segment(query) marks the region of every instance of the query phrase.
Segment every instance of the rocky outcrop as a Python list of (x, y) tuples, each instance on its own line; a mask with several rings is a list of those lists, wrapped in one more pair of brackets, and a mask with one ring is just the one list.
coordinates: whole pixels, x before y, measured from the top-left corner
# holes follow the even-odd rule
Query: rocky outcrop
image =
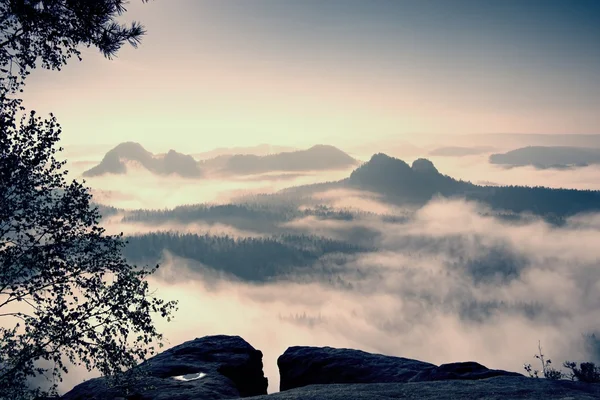
[(416, 159), (411, 166), (402, 160), (380, 153), (372, 156), (370, 160), (352, 172), (346, 183), (352, 188), (378, 193), (383, 196), (386, 201), (396, 204), (424, 204), (436, 196), (450, 197), (455, 196), (462, 196), (476, 189), (475, 185), (469, 183), (456, 180), (440, 173), (431, 161), (426, 159)]
[(368, 383), (401, 382), (407, 382), (420, 372), (430, 368), (436, 368), (433, 364), (410, 359), (373, 354), (357, 350), (326, 347), (321, 348), (311, 347), (290, 347), (277, 360), (280, 373), (280, 390), (283, 391), (299, 387), (315, 384)]
[(491, 370), (475, 362), (466, 362), (446, 364), (440, 366), (412, 359), (367, 353), (359, 350), (330, 348), (302, 347), (290, 347), (278, 360), (278, 365), (280, 372), (280, 390), (282, 391), (315, 384), (372, 383), (398, 383), (449, 380), (476, 380), (499, 376), (512, 376), (523, 377), (518, 373), (499, 370)]
[(411, 169), (416, 172), (430, 173), (435, 174), (439, 174), (439, 172), (432, 162), (431, 161), (427, 159), (419, 158), (412, 163)]
[(449, 400), (511, 400), (515, 399), (524, 400), (585, 400), (600, 399), (600, 385), (568, 381), (554, 381), (546, 379), (536, 379), (521, 377), (500, 376), (481, 380), (451, 380), (432, 382), (353, 384), (313, 385), (269, 395), (255, 397), (251, 400), (357, 400), (390, 399)]
[(565, 380), (533, 379), (514, 372), (489, 369), (475, 362), (462, 362), (437, 365), (412, 359), (374, 354), (352, 349), (305, 347), (290, 347), (277, 359), (281, 378), (280, 393), (267, 395), (267, 379), (263, 376), (262, 353), (239, 337), (218, 335), (196, 339), (172, 348), (139, 365), (139, 371), (144, 373), (128, 386), (128, 390), (110, 386), (105, 378), (92, 379), (79, 385), (61, 398), (63, 400), (215, 400), (248, 397), (255, 400), (301, 400), (402, 399), (442, 400), (447, 399), (471, 399), (500, 400), (511, 399), (588, 400), (600, 398), (600, 384), (590, 384)]
[(96, 378), (82, 383), (63, 396), (63, 400), (105, 400), (117, 398), (147, 400), (178, 400), (197, 399), (210, 400), (227, 399), (267, 394), (267, 380), (263, 375), (262, 353), (238, 336), (220, 336), (209, 336), (189, 341), (165, 351), (149, 359), (138, 367), (141, 375), (126, 391), (111, 386), (105, 378)]

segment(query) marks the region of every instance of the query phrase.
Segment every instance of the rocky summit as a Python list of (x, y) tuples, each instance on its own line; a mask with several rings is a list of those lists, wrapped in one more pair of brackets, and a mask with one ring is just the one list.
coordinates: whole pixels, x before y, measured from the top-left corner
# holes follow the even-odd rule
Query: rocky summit
[(322, 348), (310, 347), (291, 347), (277, 360), (280, 373), (280, 390), (282, 391), (314, 384), (372, 383), (399, 382), (407, 382), (420, 372), (436, 366), (432, 364), (410, 359), (373, 354), (357, 350), (326, 347)]
[(63, 396), (62, 400), (107, 400), (111, 399), (144, 400), (189, 400), (193, 399), (212, 400), (236, 398), (266, 394), (268, 382), (263, 373), (262, 352), (255, 349), (239, 336), (229, 336), (219, 335), (205, 337), (186, 342), (163, 352), (147, 360), (139, 366), (140, 373), (131, 388), (126, 391), (116, 387), (111, 387), (105, 378), (98, 378), (85, 381)]
[(491, 370), (476, 362), (466, 362), (446, 364), (439, 366), (416, 360), (369, 353), (357, 350), (349, 349), (302, 347), (290, 347), (278, 360), (278, 365), (280, 372), (280, 390), (282, 391), (314, 384), (376, 383), (399, 383), (446, 380), (472, 380), (483, 379), (498, 376), (522, 376), (521, 374), (499, 370)]
[(195, 339), (165, 351), (141, 364), (138, 369), (143, 372), (127, 390), (111, 387), (105, 378), (97, 378), (84, 382), (62, 397), (63, 400), (102, 400), (106, 399), (133, 400), (210, 400), (231, 399), (245, 397), (257, 400), (301, 400), (394, 399), (483, 399), (487, 400), (526, 399), (574, 400), (579, 399), (600, 399), (600, 384), (529, 378), (515, 372), (491, 369), (472, 361), (437, 365), (417, 360), (369, 353), (357, 350), (326, 347), (321, 348), (298, 346), (288, 348), (278, 359), (281, 392), (267, 395), (267, 380), (263, 375), (262, 352), (255, 349), (240, 337), (219, 335)]

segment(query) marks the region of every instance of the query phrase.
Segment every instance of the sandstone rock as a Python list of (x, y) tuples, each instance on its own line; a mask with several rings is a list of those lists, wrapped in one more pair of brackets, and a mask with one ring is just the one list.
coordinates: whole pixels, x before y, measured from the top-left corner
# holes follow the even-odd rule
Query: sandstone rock
[(600, 385), (568, 381), (556, 381), (523, 377), (500, 376), (481, 380), (452, 380), (429, 382), (354, 384), (311, 385), (265, 396), (252, 397), (251, 400), (367, 400), (378, 399), (431, 400), (510, 400), (514, 399), (525, 400), (585, 400), (600, 399)]
[(109, 387), (108, 382), (105, 378), (96, 378), (82, 383), (63, 396), (63, 400), (105, 400), (121, 397), (130, 400), (190, 400), (194, 399), (211, 400), (227, 399), (267, 394), (267, 379), (263, 376), (262, 353), (238, 336), (228, 336), (220, 335), (200, 338), (178, 345), (155, 356), (140, 364), (139, 368), (144, 374), (127, 392), (122, 389)]
[(278, 365), (280, 373), (280, 390), (282, 391), (313, 384), (360, 383), (407, 382), (422, 371), (436, 367), (432, 364), (410, 359), (373, 354), (357, 350), (326, 347), (321, 348), (313, 347), (290, 347), (278, 358)]
[(280, 390), (283, 391), (299, 387), (316, 384), (367, 383), (393, 383), (450, 380), (472, 380), (483, 379), (498, 376), (524, 376), (518, 373), (499, 370), (491, 370), (482, 365), (475, 362), (463, 362), (446, 364), (439, 366), (416, 360), (398, 357), (367, 353), (359, 350), (346, 349), (307, 347), (291, 347), (277, 360), (280, 372)]

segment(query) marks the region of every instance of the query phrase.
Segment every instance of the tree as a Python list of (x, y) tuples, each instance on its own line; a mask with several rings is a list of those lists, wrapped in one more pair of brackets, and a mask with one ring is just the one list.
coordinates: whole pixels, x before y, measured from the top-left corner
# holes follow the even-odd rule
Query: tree
[[(122, 257), (123, 237), (105, 235), (99, 224), (100, 218), (97, 208), (92, 207), (91, 196), (82, 183), (66, 180), (65, 162), (56, 160), (61, 129), (55, 117), (40, 118), (34, 111), (26, 113), (18, 96), (30, 71), (40, 64), (43, 68), (60, 69), (72, 55), (79, 57), (79, 45), (94, 46), (110, 59), (126, 41), (136, 46), (145, 30), (135, 22), (129, 27), (118, 24), (115, 19), (125, 10), (123, 0), (5, 0), (0, 3), (0, 65), (1, 71), (0, 108), (0, 398), (23, 399), (56, 393), (56, 385), (71, 363), (113, 376), (133, 366), (155, 351), (154, 344), (162, 339), (153, 324), (153, 313), (169, 320), (177, 304), (156, 298), (150, 291), (146, 278), (156, 269), (131, 265)], [(49, 388), (30, 387), (30, 380), (45, 377), (50, 381)]]
[(125, 42), (136, 47), (145, 33), (143, 26), (134, 21), (129, 27), (117, 22), (117, 18), (126, 11), (124, 0), (2, 0), (0, 4), (0, 65), (5, 86), (10, 83), (12, 90), (19, 88), (24, 82), (25, 77), (40, 63), (43, 68), (60, 70), (73, 55), (81, 59), (80, 46), (94, 46), (108, 58), (113, 58)]

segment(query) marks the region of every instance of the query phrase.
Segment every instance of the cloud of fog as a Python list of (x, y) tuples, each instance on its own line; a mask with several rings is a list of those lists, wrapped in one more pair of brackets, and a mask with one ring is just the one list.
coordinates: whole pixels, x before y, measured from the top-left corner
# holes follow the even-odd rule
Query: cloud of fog
[[(383, 221), (379, 216), (364, 216), (351, 221), (322, 219), (310, 217), (288, 223), (283, 227), (359, 243), (366, 236), (379, 250), (347, 258), (343, 265), (336, 265), (339, 276), (332, 276), (333, 284), (317, 276), (310, 282), (292, 281), (255, 285), (234, 280), (184, 259), (167, 255), (158, 274), (150, 282), (162, 298), (180, 300), (180, 308), (174, 323), (156, 322), (171, 346), (209, 334), (239, 334), (264, 353), (265, 371), (270, 381), (269, 391), (278, 391), (277, 357), (292, 345), (349, 347), (438, 363), (473, 359), (491, 368), (500, 368), (522, 372), (522, 362), (536, 362), (532, 357), (540, 339), (546, 355), (559, 364), (564, 360), (584, 360), (587, 355), (581, 345), (581, 334), (600, 330), (600, 246), (600, 215), (573, 216), (564, 227), (553, 227), (541, 221), (514, 224), (481, 214), (486, 210), (477, 204), (458, 201), (435, 200), (412, 215), (408, 222), (400, 224)], [(244, 194), (272, 192), (293, 185), (338, 179), (349, 174), (293, 176), (288, 179), (270, 176), (225, 180), (188, 180), (170, 177), (159, 177), (140, 171), (132, 171), (124, 176), (111, 176), (89, 179), (87, 184), (95, 188), (95, 198), (102, 203), (124, 208), (161, 208), (200, 202), (223, 202)], [(553, 187), (600, 188), (600, 168), (594, 167), (566, 171), (536, 170), (529, 168), (504, 169), (489, 165), (482, 156), (431, 158), (442, 173), (474, 182), (484, 180), (501, 184), (543, 185)], [(118, 218), (105, 221), (108, 232), (132, 234), (160, 230), (220, 234), (241, 237), (258, 235), (225, 225), (183, 224), (148, 225), (120, 223)], [(314, 197), (334, 207), (384, 214), (404, 215), (404, 211), (383, 203), (375, 195), (346, 191), (327, 191)], [(62, 389), (67, 389), (89, 375), (76, 371), (67, 377)]]
[(130, 222), (120, 222), (124, 215), (120, 215), (111, 216), (102, 220), (101, 224), (108, 235), (116, 235), (122, 232), (125, 236), (138, 235), (154, 232), (175, 232), (189, 234), (223, 236), (227, 236), (235, 238), (256, 237), (264, 237), (264, 234), (248, 230), (242, 230), (226, 224), (218, 223), (204, 223), (198, 222), (186, 223), (166, 222), (162, 223)]
[(103, 204), (125, 209), (137, 209), (141, 208), (152, 209), (172, 208), (180, 205), (204, 203), (227, 203), (240, 196), (257, 194), (272, 193), (288, 187), (337, 180), (347, 177), (351, 171), (333, 171), (309, 172), (301, 174), (268, 174), (226, 178), (187, 179), (175, 176), (158, 176), (141, 169), (130, 169), (127, 174), (86, 178), (86, 185), (92, 188), (95, 201)]
[[(459, 157), (435, 157), (423, 155), (433, 162), (439, 171), (456, 179), (461, 179), (484, 185), (488, 184), (534, 186), (543, 186), (555, 188), (589, 189), (600, 190), (600, 165), (595, 165), (579, 168), (562, 170), (550, 169), (537, 169), (533, 167), (506, 168), (502, 166), (490, 164), (487, 155), (483, 155)], [(404, 161), (413, 162), (414, 157)]]
[(152, 286), (158, 289), (158, 296), (180, 300), (180, 309), (174, 323), (157, 322), (171, 346), (193, 338), (211, 334), (238, 334), (264, 353), (265, 371), (270, 381), (269, 391), (278, 391), (277, 357), (292, 345), (349, 347), (438, 363), (475, 360), (489, 367), (522, 372), (522, 363), (537, 361), (532, 358), (540, 339), (546, 355), (558, 363), (567, 360), (583, 360), (589, 355), (584, 352), (581, 334), (600, 330), (600, 273), (598, 269), (600, 230), (596, 224), (582, 226), (574, 221), (561, 228), (552, 227), (542, 222), (514, 225), (481, 215), (479, 205), (457, 201), (435, 200), (415, 214), (410, 222), (402, 224), (383, 223), (375, 219), (352, 221), (327, 221), (312, 219), (305, 227), (317, 233), (330, 234), (362, 225), (378, 232), (377, 240), (380, 250), (348, 258), (338, 277), (346, 285), (334, 285), (320, 281), (289, 281), (257, 285), (236, 281), (202, 268), (188, 260), (170, 256), (163, 262), (160, 274), (152, 278)]
[(384, 203), (379, 194), (362, 191), (343, 189), (337, 190), (330, 190), (323, 192), (316, 193), (311, 197), (321, 204), (328, 205), (337, 209), (344, 209), (354, 211), (365, 212), (379, 214), (396, 214), (401, 212), (400, 208), (391, 204)]

